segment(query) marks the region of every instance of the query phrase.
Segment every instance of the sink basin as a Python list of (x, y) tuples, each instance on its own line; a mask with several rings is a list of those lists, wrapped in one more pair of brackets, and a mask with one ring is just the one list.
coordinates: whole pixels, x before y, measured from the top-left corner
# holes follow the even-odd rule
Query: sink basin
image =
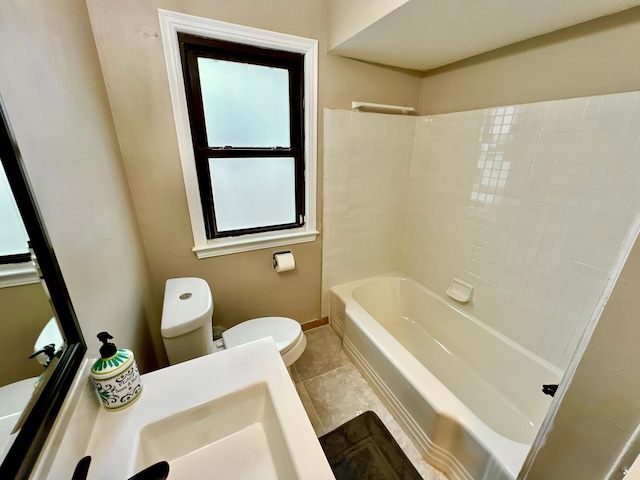
[(266, 382), (260, 382), (147, 425), (140, 431), (136, 465), (137, 471), (162, 460), (170, 462), (171, 480), (198, 478), (204, 472), (214, 472), (217, 478), (278, 480), (277, 479), (298, 479)]
[(170, 466), (169, 480), (209, 478), (267, 480), (273, 479), (334, 480), (333, 475), (273, 339), (269, 337), (142, 375), (144, 391), (135, 403), (123, 410), (111, 411), (101, 408), (97, 415), (85, 453), (92, 456), (91, 479), (128, 478), (158, 461), (168, 461)]

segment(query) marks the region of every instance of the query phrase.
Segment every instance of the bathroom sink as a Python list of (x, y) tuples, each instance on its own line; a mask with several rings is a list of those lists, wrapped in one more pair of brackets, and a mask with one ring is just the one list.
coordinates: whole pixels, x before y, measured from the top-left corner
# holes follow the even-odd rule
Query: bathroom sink
[(276, 480), (282, 478), (298, 479), (266, 382), (260, 382), (242, 389), (147, 425), (141, 430), (137, 455), (136, 469), (140, 470), (162, 460), (170, 462), (172, 480), (199, 478), (203, 472), (214, 472), (217, 478)]
[(212, 478), (227, 479), (332, 480), (334, 477), (276, 345), (270, 337), (187, 361), (143, 375), (143, 392), (135, 403), (121, 410), (111, 411), (101, 408), (95, 421), (85, 454), (92, 456), (91, 479), (126, 478), (159, 461), (167, 461), (170, 467), (169, 480)]

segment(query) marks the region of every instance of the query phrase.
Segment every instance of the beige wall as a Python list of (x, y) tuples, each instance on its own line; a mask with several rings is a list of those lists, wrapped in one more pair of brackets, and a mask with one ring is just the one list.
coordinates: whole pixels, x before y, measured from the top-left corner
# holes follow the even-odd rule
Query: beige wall
[[(198, 276), (207, 280), (213, 290), (215, 307), (214, 318), (220, 325), (231, 326), (252, 317), (267, 315), (289, 316), (303, 323), (320, 317), (321, 241), (292, 246), (297, 267), (294, 272), (278, 275), (271, 268), (271, 252), (281, 249), (268, 249), (200, 260), (192, 253), (193, 241), (188, 213), (157, 13), (160, 8), (316, 39), (320, 41), (319, 110), (326, 106), (348, 108), (353, 100), (417, 106), (420, 78), (405, 72), (326, 55), (325, 4), (323, 0), (298, 1), (294, 0), (246, 0), (230, 2), (225, 0), (120, 0), (114, 1), (88, 0), (89, 11), (121, 149), (153, 277), (156, 306), (161, 304), (165, 280), (172, 277)], [(322, 145), (322, 117), (320, 112), (318, 144)], [(160, 328), (160, 318), (156, 318), (155, 330)], [(318, 168), (322, 171), (321, 150)]]
[(638, 46), (640, 42), (640, 7), (616, 14), (526, 41), (428, 72), (422, 81), (419, 110), (420, 114), (428, 114), (467, 110), (499, 105), (504, 105), (640, 90), (640, 68), (638, 62)]
[[(531, 480), (590, 479), (620, 478), (619, 469), (621, 464), (629, 466), (637, 453), (638, 443), (636, 428), (640, 423), (640, 330), (637, 313), (640, 309), (640, 242), (637, 238), (635, 244), (616, 284), (562, 402), (545, 444), (539, 452), (527, 479)], [(620, 464), (614, 464), (617, 456), (626, 450), (628, 438), (635, 442), (635, 448), (631, 446), (629, 453), (620, 457)], [(619, 472), (610, 477), (606, 474), (610, 471)]]
[(327, 0), (327, 37), (328, 49), (332, 49), (342, 42), (356, 35), (361, 31), (391, 12), (409, 1), (410, 0)]
[(33, 353), (35, 343), (41, 330), (53, 315), (48, 299), (40, 283), (12, 287), (0, 288), (0, 342), (0, 386), (5, 385), (23, 379), (40, 375), (43, 371), (43, 367), (34, 359), (28, 359), (29, 354)]
[(118, 345), (134, 349), (143, 370), (154, 367), (156, 360), (147, 322), (149, 303), (149, 275), (117, 142), (84, 0), (8, 0), (0, 3), (0, 90), (75, 308), (89, 348), (90, 357), (98, 354), (96, 334), (102, 330), (110, 331)]

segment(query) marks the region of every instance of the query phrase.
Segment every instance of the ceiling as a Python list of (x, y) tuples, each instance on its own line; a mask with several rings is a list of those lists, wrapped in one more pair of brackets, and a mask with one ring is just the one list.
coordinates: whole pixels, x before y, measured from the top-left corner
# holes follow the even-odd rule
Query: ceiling
[[(335, 23), (341, 23), (340, 27), (343, 31), (345, 22), (353, 26), (335, 45), (330, 45), (330, 53), (396, 67), (425, 71), (530, 38), (640, 5), (640, 0), (409, 0), (401, 3), (395, 0), (390, 11), (381, 13), (379, 18), (363, 21), (363, 17), (372, 17), (370, 12), (363, 12), (359, 19), (349, 12), (350, 18), (339, 18), (345, 15), (339, 2), (331, 2), (335, 9), (329, 16), (329, 31)], [(371, 4), (379, 4), (389, 0), (377, 0)], [(369, 8), (365, 3), (361, 8)]]

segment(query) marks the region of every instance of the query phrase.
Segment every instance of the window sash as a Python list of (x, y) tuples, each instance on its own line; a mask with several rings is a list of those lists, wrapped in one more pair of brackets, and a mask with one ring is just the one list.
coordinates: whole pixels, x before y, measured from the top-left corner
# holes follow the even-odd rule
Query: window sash
[[(298, 228), (304, 224), (304, 167), (302, 151), (300, 149), (294, 150), (283, 149), (273, 150), (251, 149), (234, 149), (224, 150), (202, 149), (195, 154), (196, 160), (196, 168), (204, 215), (205, 227), (207, 231), (208, 238), (215, 238), (236, 236), (246, 234), (267, 232), (271, 231)], [(295, 161), (295, 189), (296, 221), (292, 223), (249, 228), (237, 230), (219, 230), (215, 221), (215, 212), (212, 186), (210, 178), (209, 158), (245, 158), (247, 157), (261, 157), (267, 160), (271, 158), (293, 157)]]
[(26, 262), (30, 260), (29, 245), (29, 238), (16, 202), (14, 194), (9, 184), (4, 168), (0, 165), (0, 223), (1, 227), (0, 236), (0, 264), (15, 263), (21, 263), (18, 258), (27, 258)]
[(0, 265), (27, 263), (31, 262), (31, 253), (20, 253), (16, 254), (0, 255)]
[[(305, 222), (305, 175), (303, 94), (304, 76), (304, 56), (296, 53), (266, 49), (235, 43), (203, 38), (178, 32), (178, 39), (180, 48), (193, 147), (205, 229), (207, 238), (211, 239), (297, 228), (302, 227)], [(286, 69), (289, 74), (289, 92), (290, 148), (277, 146), (271, 148), (229, 147), (212, 147), (208, 145), (204, 112), (197, 59), (200, 57), (228, 60)], [(228, 231), (220, 231), (216, 223), (213, 193), (210, 179), (209, 158), (235, 158), (251, 157), (256, 158), (291, 157), (295, 158), (295, 191), (296, 221), (288, 224), (257, 227)]]

